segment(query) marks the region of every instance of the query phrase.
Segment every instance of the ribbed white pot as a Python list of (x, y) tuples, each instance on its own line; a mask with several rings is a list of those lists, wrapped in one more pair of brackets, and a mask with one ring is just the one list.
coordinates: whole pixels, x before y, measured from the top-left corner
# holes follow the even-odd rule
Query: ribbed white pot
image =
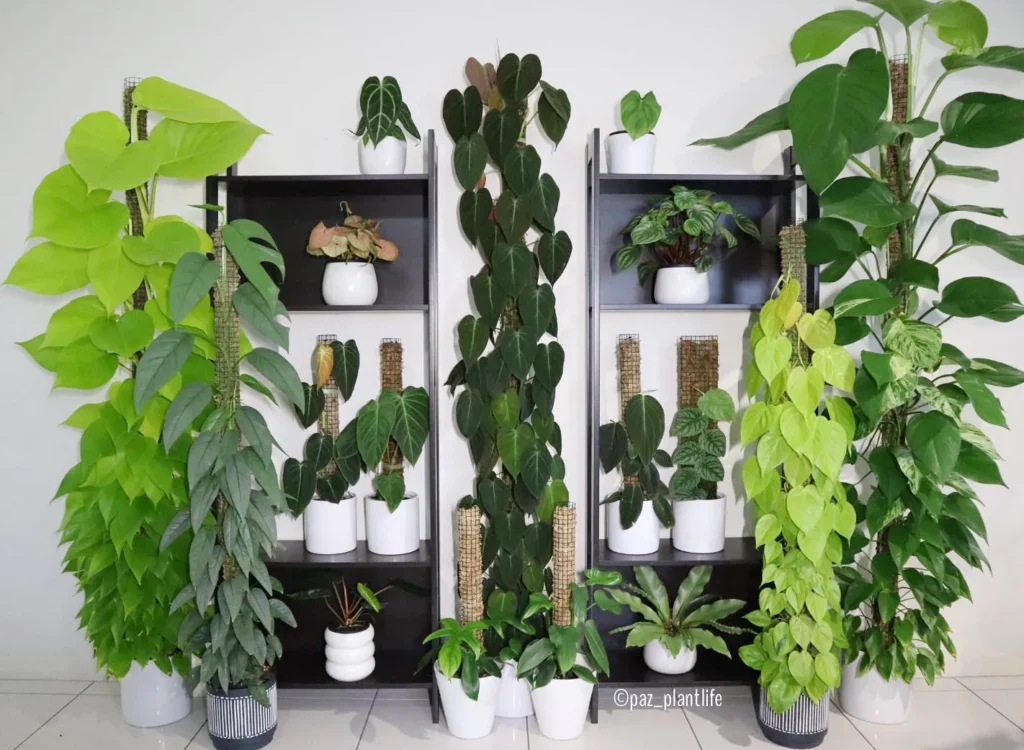
[(121, 710), (124, 721), (130, 725), (143, 728), (163, 726), (180, 720), (190, 714), (192, 703), (191, 696), (185, 686), (184, 679), (175, 672), (170, 675), (165, 674), (155, 663), (149, 662), (145, 667), (133, 662), (128, 673), (120, 682)]
[(474, 701), (467, 696), (457, 675), (455, 679), (449, 679), (440, 671), (440, 667), (435, 661), (434, 670), (448, 731), (454, 736), (461, 739), (477, 739), (490, 734), (494, 723), (496, 706), (501, 682), (500, 678), (488, 675), (480, 677), (478, 698)]
[(376, 301), (378, 293), (377, 279), (373, 263), (363, 262), (331, 261), (325, 267), (322, 283), (322, 293), (325, 303), (329, 305), (372, 305)]
[(326, 672), (335, 680), (343, 682), (354, 682), (365, 678), (373, 672), (375, 667), (374, 627), (368, 623), (364, 629), (352, 631), (334, 631), (329, 628), (325, 629), (325, 640)]
[(656, 147), (656, 136), (651, 132), (634, 141), (626, 131), (618, 131), (609, 135), (606, 141), (609, 173), (644, 174), (653, 173)]
[(412, 553), (419, 549), (420, 544), (419, 529), (419, 504), (418, 497), (414, 492), (406, 495), (393, 513), (389, 511), (386, 503), (374, 495), (367, 495), (364, 500), (367, 547), (371, 553), (383, 555), (396, 555)]
[(844, 666), (839, 693), (840, 702), (844, 712), (856, 718), (875, 724), (903, 724), (908, 718), (913, 698), (913, 686), (900, 679), (884, 680), (878, 672), (873, 668), (863, 675), (856, 674), (859, 661)]
[(621, 525), (619, 513), (619, 501), (606, 504), (606, 532), (609, 549), (616, 553), (634, 555), (651, 554), (657, 552), (659, 546), (661, 525), (654, 510), (652, 502), (643, 501), (640, 515), (632, 527), (625, 529)]
[(306, 550), (312, 554), (325, 555), (342, 554), (354, 550), (357, 545), (357, 503), (355, 493), (348, 492), (341, 501), (334, 503), (314, 498), (309, 504), (303, 514), (304, 542)]
[(697, 652), (683, 647), (677, 656), (673, 656), (670, 650), (659, 641), (655, 640), (646, 644), (643, 648), (643, 658), (647, 667), (656, 672), (673, 675), (686, 673), (694, 668), (697, 658)]
[(533, 708), (530, 693), (529, 683), (524, 678), (517, 678), (517, 661), (509, 660), (503, 664), (502, 669), (499, 693), (496, 709), (496, 716), (503, 718), (520, 718), (527, 717), (533, 714)]
[(658, 304), (706, 304), (710, 298), (710, 286), (707, 272), (701, 273), (691, 266), (669, 266), (660, 268), (656, 273), (653, 294), (654, 301)]
[(685, 552), (699, 554), (710, 554), (722, 551), (725, 545), (725, 518), (726, 508), (724, 495), (720, 494), (716, 498), (704, 500), (678, 500), (673, 503), (674, 525), (672, 531), (672, 542), (675, 549)]
[(359, 138), (359, 161), (361, 174), (403, 174), (406, 167), (407, 142), (392, 136), (387, 136), (376, 146), (371, 142), (364, 143), (364, 138)]
[(539, 730), (545, 738), (556, 740), (568, 740), (581, 736), (585, 727), (587, 713), (594, 685), (577, 677), (571, 679), (555, 679), (543, 687), (531, 689), (531, 697)]

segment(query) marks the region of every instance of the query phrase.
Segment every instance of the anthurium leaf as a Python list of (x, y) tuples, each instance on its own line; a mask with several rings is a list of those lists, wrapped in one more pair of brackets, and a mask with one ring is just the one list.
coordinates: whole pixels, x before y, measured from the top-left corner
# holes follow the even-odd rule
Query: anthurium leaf
[(791, 51), (794, 61), (798, 64), (822, 58), (839, 48), (844, 42), (859, 31), (873, 27), (875, 22), (874, 17), (866, 13), (853, 10), (841, 10), (825, 14), (805, 24), (797, 30), (791, 41)]
[(152, 397), (181, 370), (192, 351), (195, 339), (192, 334), (178, 330), (169, 330), (162, 333), (147, 349), (137, 365), (135, 375), (134, 403), (137, 412), (141, 412), (143, 408)]
[(44, 242), (31, 248), (18, 259), (3, 283), (13, 285), (38, 294), (58, 295), (84, 287), (89, 281), (87, 268), (90, 255), (88, 251), (66, 247), (49, 242)]
[(360, 91), (360, 108), (365, 121), (365, 137), (376, 146), (386, 137), (393, 134), (397, 120), (401, 98), (400, 91), (394, 86), (389, 84), (395, 80), (385, 77), (383, 81), (375, 75), (366, 79)]
[(980, 92), (963, 94), (949, 103), (942, 113), (941, 123), (945, 140), (953, 144), (974, 148), (992, 148), (1008, 145), (1024, 138), (1024, 101), (1000, 94)]
[(105, 245), (116, 239), (119, 233), (128, 223), (128, 208), (122, 203), (110, 200), (110, 191), (98, 190), (90, 192), (85, 182), (69, 164), (47, 175), (40, 184), (33, 195), (33, 223), (30, 236), (44, 238), (63, 246), (82, 249), (91, 249)]
[(158, 77), (153, 76), (145, 78), (136, 85), (132, 92), (132, 103), (139, 108), (154, 111), (165, 117), (191, 123), (248, 122), (240, 113), (216, 99)]
[(158, 147), (148, 141), (140, 141), (129, 144), (130, 134), (121, 117), (111, 112), (101, 111), (86, 115), (73, 126), (65, 142), (65, 151), (71, 164), (92, 189), (117, 190), (129, 190), (148, 182), (156, 173), (161, 163), (162, 155)]
[(172, 119), (164, 119), (153, 128), (149, 139), (164, 157), (158, 173), (164, 176), (188, 180), (197, 180), (222, 172), (235, 163), (248, 151), (258, 136), (266, 131), (248, 122), (187, 123)]

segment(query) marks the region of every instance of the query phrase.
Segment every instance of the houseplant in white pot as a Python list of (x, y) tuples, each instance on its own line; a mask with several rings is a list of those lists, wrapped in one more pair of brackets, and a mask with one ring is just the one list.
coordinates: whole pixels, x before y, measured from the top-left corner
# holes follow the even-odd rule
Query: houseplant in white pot
[(364, 583), (357, 583), (355, 592), (350, 596), (346, 583), (342, 579), (340, 592), (337, 583), (332, 585), (335, 603), (327, 602), (327, 606), (336, 619), (325, 630), (326, 673), (334, 679), (343, 682), (355, 682), (371, 675), (375, 667), (374, 629), (370, 619), (372, 613), (378, 613), (383, 609), (379, 596), (391, 587), (386, 587), (375, 592)]
[[(713, 264), (712, 246), (723, 240), (727, 248), (735, 248), (739, 242), (733, 230), (739, 231), (760, 242), (760, 232), (755, 222), (706, 190), (692, 190), (679, 184), (671, 189), (672, 196), (662, 200), (645, 212), (633, 218), (624, 230), (629, 242), (616, 252), (615, 261), (619, 271), (637, 266), (638, 281), (642, 286), (654, 275), (653, 300), (659, 304), (705, 304), (710, 299), (710, 289), (707, 273)], [(732, 228), (725, 225), (723, 217), (732, 217)], [(646, 253), (649, 257), (641, 262)]]
[(310, 233), (306, 251), (313, 256), (325, 256), (331, 260), (325, 266), (322, 284), (322, 295), (327, 305), (350, 306), (372, 305), (377, 300), (378, 286), (374, 263), (378, 261), (396, 261), (399, 254), (398, 247), (394, 243), (382, 238), (380, 231), (380, 221), (355, 215), (346, 201), (341, 201), (340, 206), (345, 216), (342, 224), (328, 227), (322, 222), (318, 223)]
[(700, 566), (692, 569), (680, 585), (674, 602), (670, 602), (667, 591), (654, 569), (646, 565), (633, 568), (637, 586), (624, 582), (617, 588), (609, 590), (610, 597), (644, 619), (610, 630), (610, 634), (628, 632), (626, 647), (642, 647), (645, 664), (654, 671), (665, 674), (681, 674), (690, 671), (696, 664), (698, 647), (704, 647), (731, 658), (731, 654), (725, 641), (711, 630), (732, 634), (743, 633), (745, 629), (725, 624), (721, 621), (745, 607), (745, 602), (737, 599), (718, 599), (703, 593), (713, 571), (707, 566)]
[(477, 739), (488, 735), (493, 727), (500, 683), (501, 670), (495, 658), (486, 654), (482, 642), (482, 635), (491, 625), (486, 621), (478, 621), (461, 624), (453, 618), (442, 618), (440, 629), (426, 636), (424, 643), (443, 639), (433, 667), (448, 730), (454, 736), (461, 739)]
[(654, 169), (656, 137), (653, 131), (661, 115), (661, 107), (652, 91), (641, 97), (638, 91), (632, 90), (622, 99), (620, 105), (620, 114), (624, 130), (611, 133), (607, 138), (608, 166), (609, 173), (622, 173), (641, 174), (652, 173)]
[(679, 444), (672, 456), (672, 462), (677, 468), (669, 483), (670, 495), (673, 501), (674, 524), (672, 528), (672, 544), (679, 551), (701, 554), (720, 552), (725, 547), (725, 494), (719, 491), (718, 483), (724, 479), (723, 458), (727, 452), (728, 442), (726, 435), (717, 425), (719, 421), (729, 422), (735, 414), (735, 406), (730, 395), (722, 389), (714, 388), (700, 396), (695, 407), (682, 407), (675, 416), (670, 429), (671, 435), (679, 438)]
[(355, 134), (359, 139), (359, 159), (360, 169), (363, 174), (403, 174), (406, 166), (406, 132), (418, 141), (421, 136), (412, 118), (408, 105), (403, 101), (399, 84), (395, 78), (386, 75), (383, 79), (373, 76), (365, 80), (360, 92), (360, 109), (361, 117)]

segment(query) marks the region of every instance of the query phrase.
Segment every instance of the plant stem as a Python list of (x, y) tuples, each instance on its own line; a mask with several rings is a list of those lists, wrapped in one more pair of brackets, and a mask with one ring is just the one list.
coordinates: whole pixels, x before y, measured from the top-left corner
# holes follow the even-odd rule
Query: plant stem
[(857, 262), (864, 271), (866, 275), (867, 275), (869, 279), (875, 279), (867, 265), (862, 261), (860, 257), (857, 257)]
[(913, 119), (914, 87), (914, 80), (913, 76), (916, 59), (914, 55), (912, 34), (909, 26), (905, 26), (906, 42), (908, 60), (907, 83), (907, 105), (906, 110), (908, 115), (908, 119)]
[(958, 245), (954, 244), (939, 256), (934, 262), (936, 265), (947, 258), (957, 253), (966, 247), (966, 245)]
[(874, 170), (868, 165), (857, 157), (855, 156), (851, 156), (852, 162), (859, 167), (870, 177), (875, 180), (884, 184), (885, 180), (881, 177), (879, 173)]
[(932, 157), (936, 151), (945, 141), (944, 137), (940, 137), (928, 152), (912, 182), (907, 195), (912, 195), (918, 184), (926, 168), (930, 162)]
[(918, 116), (924, 117), (932, 100), (940, 85), (950, 73), (950, 71), (946, 71), (937, 79), (925, 101)]
[(937, 306), (933, 304), (931, 308), (930, 308), (917, 318), (918, 321), (922, 321), (932, 312), (937, 309)]
[(937, 215), (934, 219), (922, 238), (918, 247), (913, 253), (913, 257), (917, 259), (931, 233), (941, 217), (941, 215)]
[(149, 193), (148, 205), (152, 213), (150, 214), (149, 219), (151, 221), (155, 218), (156, 198), (156, 194), (159, 175), (154, 175), (150, 184), (148, 193)]

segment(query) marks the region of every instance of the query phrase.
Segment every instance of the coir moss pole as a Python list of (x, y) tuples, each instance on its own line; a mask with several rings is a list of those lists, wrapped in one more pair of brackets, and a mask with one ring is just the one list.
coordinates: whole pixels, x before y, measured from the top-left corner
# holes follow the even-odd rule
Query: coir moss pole
[[(679, 408), (696, 407), (700, 396), (710, 390), (718, 387), (719, 377), (719, 345), (717, 336), (683, 336), (678, 340), (678, 390), (677, 399)], [(707, 493), (707, 497), (717, 497), (717, 483), (706, 481), (703, 485)], [(680, 438), (680, 443), (699, 440), (697, 436)]]

